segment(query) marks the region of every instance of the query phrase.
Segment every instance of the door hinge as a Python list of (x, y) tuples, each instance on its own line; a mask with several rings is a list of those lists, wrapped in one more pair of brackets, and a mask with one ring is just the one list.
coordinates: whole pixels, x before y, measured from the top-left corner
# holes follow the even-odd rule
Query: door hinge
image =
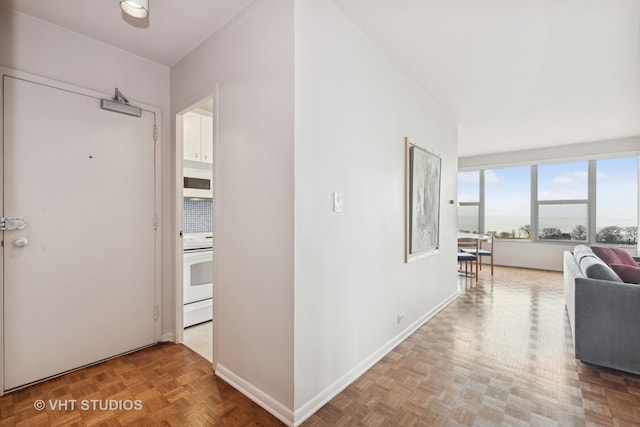
[(153, 136), (154, 142), (157, 141), (158, 131), (157, 125), (154, 124), (153, 129)]
[(154, 230), (157, 230), (158, 226), (158, 217), (159, 216), (155, 215), (154, 214), (153, 225)]
[(154, 320), (157, 320), (158, 318), (158, 311), (159, 313), (158, 306), (156, 305), (154, 306), (154, 310), (153, 317), (154, 315)]

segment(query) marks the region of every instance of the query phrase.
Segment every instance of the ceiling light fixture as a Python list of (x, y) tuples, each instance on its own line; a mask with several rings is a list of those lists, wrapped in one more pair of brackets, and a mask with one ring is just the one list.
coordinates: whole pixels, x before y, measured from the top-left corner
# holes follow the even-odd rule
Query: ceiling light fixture
[(120, 5), (121, 9), (126, 13), (136, 18), (143, 18), (147, 17), (149, 9), (149, 0), (121, 0)]

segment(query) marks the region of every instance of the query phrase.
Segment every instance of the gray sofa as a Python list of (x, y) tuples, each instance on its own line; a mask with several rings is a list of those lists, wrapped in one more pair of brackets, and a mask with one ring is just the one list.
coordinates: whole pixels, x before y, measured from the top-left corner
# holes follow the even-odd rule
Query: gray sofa
[(564, 288), (566, 305), (572, 331), (576, 358), (582, 361), (640, 375), (640, 285), (624, 283), (616, 273), (587, 247), (579, 244), (572, 252), (564, 251)]

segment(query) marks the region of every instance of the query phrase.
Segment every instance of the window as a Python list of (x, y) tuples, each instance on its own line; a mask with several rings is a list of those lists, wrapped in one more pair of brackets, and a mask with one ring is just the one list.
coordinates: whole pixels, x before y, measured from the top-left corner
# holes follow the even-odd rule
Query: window
[(460, 231), (495, 233), (498, 237), (549, 242), (553, 241), (636, 245), (638, 240), (638, 156), (631, 157), (490, 169), (460, 172), (458, 176), (458, 197), (459, 201), (458, 222)]
[(460, 205), (458, 211), (458, 230), (462, 232), (479, 233), (479, 205)]
[(530, 209), (531, 169), (528, 165), (524, 167), (504, 168), (484, 171), (485, 197), (485, 225), (484, 229), (487, 233), (494, 234), (502, 238), (523, 239), (529, 237), (530, 219)]
[(480, 229), (479, 225), (480, 223), (479, 209), (480, 203), (480, 171), (472, 171), (468, 172), (458, 172), (458, 199), (459, 203), (458, 216), (458, 231), (478, 233)]
[(537, 237), (541, 240), (571, 240), (586, 241), (588, 237), (587, 229), (588, 225), (589, 185), (589, 162), (581, 162), (541, 165), (537, 167), (537, 180), (538, 228)]
[(586, 241), (588, 236), (587, 229), (587, 216), (588, 212), (586, 203), (580, 203), (576, 204), (539, 204), (538, 213), (538, 238), (542, 240), (573, 240)]
[(468, 172), (458, 172), (458, 200), (462, 203), (466, 203), (479, 202), (480, 175), (480, 171), (472, 171)]
[(634, 156), (629, 158), (609, 159), (596, 161), (596, 242), (602, 243), (637, 245), (638, 161)]
[(573, 200), (581, 200), (586, 201), (588, 197), (588, 162), (583, 162), (540, 165), (538, 167), (538, 201), (544, 201)]

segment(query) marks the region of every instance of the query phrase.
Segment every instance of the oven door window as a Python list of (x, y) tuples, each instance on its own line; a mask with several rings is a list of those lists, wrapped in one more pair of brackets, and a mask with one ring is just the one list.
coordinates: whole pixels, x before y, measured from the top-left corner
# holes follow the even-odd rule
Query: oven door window
[(210, 285), (212, 282), (212, 276), (213, 272), (212, 267), (212, 260), (195, 263), (190, 265), (190, 286), (195, 287), (193, 286)]
[(184, 288), (184, 304), (187, 304), (212, 298), (212, 285), (213, 267), (212, 250), (192, 253), (185, 253), (184, 258), (183, 276)]

